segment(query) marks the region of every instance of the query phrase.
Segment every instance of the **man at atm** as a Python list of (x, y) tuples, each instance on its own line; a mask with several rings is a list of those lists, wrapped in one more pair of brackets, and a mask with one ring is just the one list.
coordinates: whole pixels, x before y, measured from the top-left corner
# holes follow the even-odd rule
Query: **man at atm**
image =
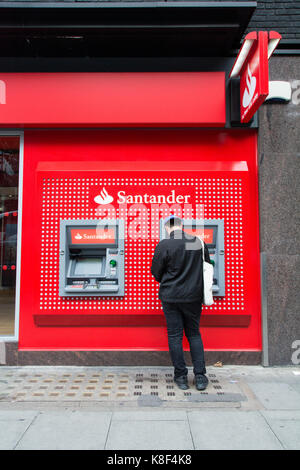
[[(203, 271), (202, 246), (199, 238), (188, 234), (184, 232), (182, 221), (179, 217), (172, 215), (165, 219), (164, 227), (169, 237), (160, 241), (156, 247), (152, 261), (151, 272), (156, 281), (160, 283), (159, 294), (167, 324), (168, 341), (171, 358), (174, 368), (174, 381), (180, 389), (185, 390), (189, 389), (187, 377), (188, 371), (185, 363), (182, 343), (184, 330), (189, 343), (195, 377), (194, 382), (198, 391), (205, 390), (208, 383), (206, 373), (203, 344), (199, 328), (203, 299)], [(208, 248), (204, 242), (205, 260), (211, 263)]]

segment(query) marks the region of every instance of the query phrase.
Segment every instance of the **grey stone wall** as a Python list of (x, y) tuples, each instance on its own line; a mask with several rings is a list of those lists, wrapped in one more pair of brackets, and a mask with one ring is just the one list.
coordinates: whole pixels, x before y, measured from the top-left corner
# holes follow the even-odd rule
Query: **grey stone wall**
[(270, 80), (281, 80), (290, 81), (294, 87), (291, 102), (287, 104), (264, 104), (259, 111), (259, 183), (260, 205), (260, 235), (261, 251), (266, 253), (267, 281), (268, 339), (269, 345), (269, 357), (270, 365), (294, 364), (296, 359), (300, 360), (300, 320), (299, 277), (300, 268), (299, 244), (300, 213), (299, 209), (300, 193), (300, 174), (299, 169), (300, 147), (300, 57), (272, 57), (270, 61)]
[(247, 32), (254, 30), (275, 30), (281, 34), (284, 40), (300, 39), (300, 0), (294, 0), (283, 1), (277, 0), (257, 0), (257, 7), (251, 19), (247, 29)]

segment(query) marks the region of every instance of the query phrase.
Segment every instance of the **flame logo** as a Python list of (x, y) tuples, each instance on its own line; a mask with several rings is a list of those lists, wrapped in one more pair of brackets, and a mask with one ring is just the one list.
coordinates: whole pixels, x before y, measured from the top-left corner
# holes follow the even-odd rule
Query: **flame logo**
[(78, 233), (77, 233), (74, 238), (78, 240), (84, 238)]
[(254, 95), (256, 87), (256, 79), (251, 73), (250, 68), (248, 63), (248, 65), (246, 81), (246, 84), (245, 91), (244, 91), (242, 103), (244, 108), (248, 107)]
[(109, 204), (113, 201), (113, 197), (109, 195), (106, 189), (104, 188), (103, 188), (100, 194), (94, 198), (94, 201), (98, 204), (102, 205)]

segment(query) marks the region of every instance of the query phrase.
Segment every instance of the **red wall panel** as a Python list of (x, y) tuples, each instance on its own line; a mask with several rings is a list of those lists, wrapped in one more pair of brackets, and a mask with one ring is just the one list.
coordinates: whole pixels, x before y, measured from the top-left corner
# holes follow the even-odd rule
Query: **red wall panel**
[(104, 212), (100, 212), (94, 198), (104, 186), (116, 202), (120, 189), (128, 195), (168, 195), (172, 193), (187, 196), (191, 206), (185, 207), (186, 213), (178, 214), (187, 218), (194, 218), (196, 204), (204, 204), (204, 219), (224, 219), (225, 235), (225, 262), (226, 298), (217, 298), (213, 306), (203, 308), (202, 329), (205, 349), (261, 349), (260, 324), (260, 293), (257, 170), (257, 138), (255, 131), (176, 130), (42, 131), (25, 131), (23, 194), (20, 318), (20, 336), (19, 345), (21, 349), (135, 349), (168, 350), (163, 313), (157, 296), (158, 286), (150, 274), (150, 266), (153, 252), (159, 237), (159, 215), (146, 203), (140, 238), (131, 238), (130, 233), (137, 221), (133, 204), (122, 207), (114, 206), (118, 217), (126, 218), (129, 235), (125, 241), (126, 256), (125, 261), (125, 296), (121, 298), (100, 297), (60, 298), (58, 294), (58, 267), (59, 219), (95, 218), (112, 216), (103, 205)]
[(120, 126), (200, 126), (223, 127), (225, 123), (225, 72), (172, 72), (166, 73), (156, 72), (148, 73), (0, 73), (0, 92), (1, 126), (44, 127), (92, 127), (103, 126), (107, 127)]

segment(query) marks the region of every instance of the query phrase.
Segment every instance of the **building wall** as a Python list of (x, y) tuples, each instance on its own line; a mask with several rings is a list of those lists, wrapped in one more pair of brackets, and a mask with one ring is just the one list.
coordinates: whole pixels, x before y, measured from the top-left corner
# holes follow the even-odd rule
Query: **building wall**
[[(259, 111), (259, 179), (260, 201), (260, 251), (266, 254), (267, 284), (267, 307), (269, 359), (270, 365), (294, 364), (300, 360), (300, 331), (299, 286), (297, 279), (299, 275), (299, 238), (296, 234), (299, 230), (299, 187), (297, 183), (299, 178), (299, 167), (298, 163), (300, 151), (299, 133), (300, 123), (300, 57), (274, 55), (270, 62), (270, 80), (289, 80), (294, 87), (292, 101), (287, 104), (264, 104)], [(300, 38), (300, 1), (258, 0), (256, 10), (249, 24), (246, 32), (260, 29), (275, 30), (283, 35), (282, 45), (286, 40), (294, 45)], [(12, 363), (29, 363), (28, 352), (24, 352), (17, 359), (16, 346), (8, 343), (7, 360)], [(59, 359), (63, 365), (68, 362), (65, 355)], [(223, 356), (224, 362), (230, 363), (232, 358)], [(255, 363), (256, 357), (249, 360), (250, 352), (246, 362)], [(45, 352), (45, 361), (49, 361), (49, 355)], [(120, 364), (121, 358), (117, 356), (116, 363)], [(212, 361), (220, 359), (218, 355), (213, 357)], [(145, 357), (140, 361), (145, 364)], [(107, 363), (111, 364), (111, 357)], [(36, 363), (34, 358), (32, 363)]]
[(281, 34), (284, 40), (288, 40), (291, 42), (296, 39), (300, 40), (300, 0), (294, 0), (282, 1), (278, 0), (257, 0), (257, 7), (251, 19), (247, 29), (247, 32), (254, 30), (275, 30)]
[(300, 145), (299, 133), (300, 125), (300, 57), (283, 57), (275, 56), (270, 59), (270, 80), (281, 80), (290, 81), (293, 87), (292, 100), (287, 104), (264, 104), (259, 111), (259, 181), (260, 203), (260, 250), (266, 253), (267, 285), (268, 336), (269, 348), (269, 359), (270, 365), (292, 364), (300, 360), (299, 267), (300, 263), (299, 246), (299, 231), (300, 223), (299, 202), (300, 198), (299, 179), (299, 167)]

